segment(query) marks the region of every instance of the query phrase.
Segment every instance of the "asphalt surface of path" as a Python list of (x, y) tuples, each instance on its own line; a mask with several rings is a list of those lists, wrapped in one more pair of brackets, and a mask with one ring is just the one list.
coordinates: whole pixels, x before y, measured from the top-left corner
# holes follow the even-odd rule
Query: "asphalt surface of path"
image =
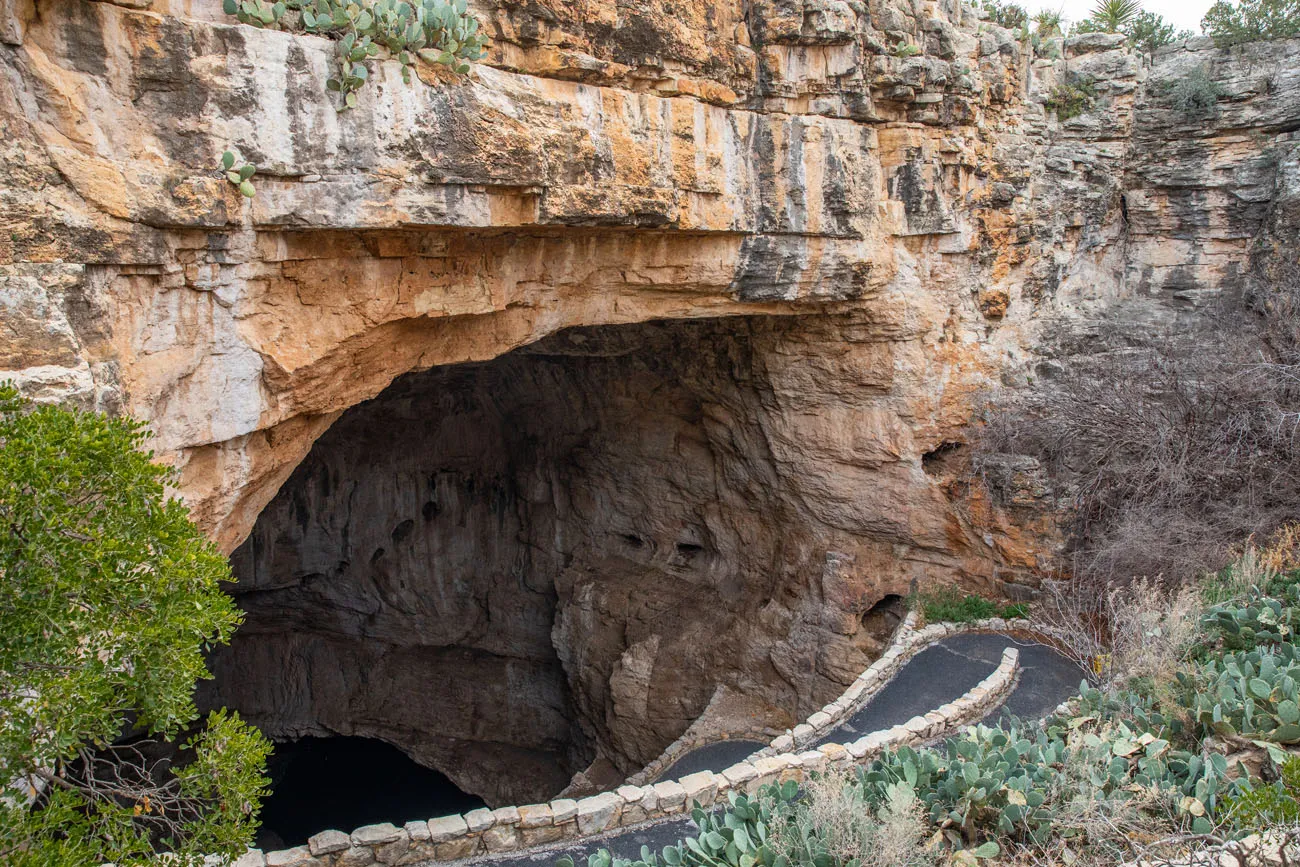
[[(1076, 692), (1083, 674), (1073, 662), (1047, 646), (1019, 641), (1002, 634), (969, 634), (949, 637), (917, 654), (863, 707), (817, 743), (848, 743), (874, 731), (884, 730), (935, 709), (969, 691), (996, 668), (1006, 646), (1019, 648), (1021, 673), (1018, 684), (1007, 700), (984, 721), (993, 722), (1007, 713), (1026, 720), (1044, 717)], [(494, 867), (551, 867), (560, 856), (569, 855), (578, 867), (584, 867), (587, 857), (603, 847), (617, 857), (638, 858), (643, 845), (657, 854), (665, 847), (699, 832), (690, 816), (681, 816), (636, 828), (618, 828), (601, 835), (533, 850), (478, 857), (471, 863)], [(672, 780), (704, 769), (719, 772), (744, 759), (767, 744), (742, 739), (709, 744), (687, 753), (660, 775), (660, 780)]]
[(766, 742), (736, 739), (720, 741), (699, 747), (684, 755), (655, 778), (655, 782), (676, 780), (693, 773), (705, 770), (717, 771), (725, 769), (746, 759), (751, 755), (767, 746)]

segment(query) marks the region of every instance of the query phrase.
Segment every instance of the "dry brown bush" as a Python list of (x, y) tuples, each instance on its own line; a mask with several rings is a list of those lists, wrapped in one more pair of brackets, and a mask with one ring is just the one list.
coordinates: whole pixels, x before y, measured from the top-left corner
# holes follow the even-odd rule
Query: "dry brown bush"
[(1110, 595), (1110, 665), (1112, 678), (1148, 678), (1157, 684), (1169, 682), (1197, 638), (1202, 607), (1198, 588), (1193, 583), (1170, 587), (1143, 577), (1124, 587), (1113, 589)]
[(1197, 638), (1199, 618), (1203, 605), (1196, 584), (1173, 585), (1141, 577), (1135, 581), (1099, 588), (1078, 579), (1045, 583), (1034, 613), (1036, 619), (1057, 634), (1061, 649), (1101, 682), (1122, 682), (1132, 678), (1149, 677), (1158, 687), (1168, 681)]
[(1265, 536), (1300, 513), (1300, 323), (1296, 319), (1300, 287), (1219, 314), (1213, 326), (1144, 340), (1139, 347), (1068, 358), (1055, 378), (1042, 379), (990, 414), (990, 422), (978, 444), (976, 465), (994, 455), (1030, 455), (1040, 462), (1063, 509), (1068, 543), (1060, 567), (1099, 592), (1114, 582), (1159, 575), (1176, 584), (1222, 567), (1246, 538)]
[(1266, 548), (1259, 554), (1260, 566), (1266, 574), (1276, 574), (1300, 571), (1300, 523), (1290, 523), (1279, 529), (1270, 540)]
[(814, 832), (836, 864), (858, 863), (861, 867), (932, 867), (938, 860), (937, 852), (924, 844), (928, 826), (921, 804), (911, 789), (902, 784), (892, 787), (886, 800), (875, 813), (866, 801), (864, 788), (855, 782), (852, 774), (842, 770), (832, 770), (806, 783), (807, 809), (782, 821), (801, 825), (798, 829), (778, 824), (773, 831), (773, 835), (790, 834), (800, 838)]

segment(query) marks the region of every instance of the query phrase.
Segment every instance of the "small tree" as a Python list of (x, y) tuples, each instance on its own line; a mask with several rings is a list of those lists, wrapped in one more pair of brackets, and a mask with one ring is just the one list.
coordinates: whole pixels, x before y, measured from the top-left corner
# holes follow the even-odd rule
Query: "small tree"
[(1185, 30), (1177, 30), (1173, 24), (1168, 22), (1160, 15), (1142, 10), (1124, 29), (1130, 45), (1142, 53), (1153, 54), (1160, 48), (1182, 39), (1190, 38), (1195, 34)]
[(1223, 0), (1218, 0), (1208, 11), (1202, 20), (1202, 30), (1220, 45), (1231, 45), (1251, 41), (1281, 38), (1300, 35), (1300, 0), (1242, 0), (1236, 4)]
[(241, 617), (218, 583), (231, 578), (227, 561), (190, 521), (184, 505), (164, 492), (173, 474), (140, 448), (148, 435), (138, 422), (50, 406), (32, 406), (12, 386), (0, 384), (0, 863), (11, 865), (136, 864), (151, 860), (159, 850), (177, 853), (176, 863), (196, 863), (202, 853), (237, 855), (250, 843), (267, 781), (262, 774), (270, 744), (235, 715), (215, 711), (201, 730), (192, 729), (197, 716), (192, 697), (196, 679), (208, 676), (202, 654), (215, 642), (227, 642)]
[(1183, 114), (1195, 117), (1202, 116), (1213, 112), (1219, 99), (1224, 93), (1223, 87), (1213, 79), (1203, 66), (1198, 66), (1170, 85), (1171, 101), (1174, 108)]

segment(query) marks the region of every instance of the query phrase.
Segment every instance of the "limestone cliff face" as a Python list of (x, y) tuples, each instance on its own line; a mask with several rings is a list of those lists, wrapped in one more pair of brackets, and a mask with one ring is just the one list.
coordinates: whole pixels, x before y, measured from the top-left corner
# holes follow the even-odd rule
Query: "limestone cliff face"
[[(1065, 43), (1058, 60), (1043, 60), (954, 0), (636, 0), (482, 0), (474, 8), (493, 39), (490, 56), (464, 78), (429, 69), (407, 86), (394, 62), (379, 62), (354, 111), (336, 114), (324, 85), (333, 64), (329, 41), (233, 24), (214, 0), (10, 0), (0, 5), (0, 318), (0, 368), (31, 393), (147, 418), (199, 522), (242, 564), (251, 634), (270, 636), (231, 653), (298, 653), (304, 669), (346, 660), (401, 681), (453, 657), (467, 674), (440, 693), (528, 680), (535, 726), (512, 742), (490, 723), (469, 732), (468, 698), (442, 718), (440, 737), (411, 735), (437, 703), (384, 731), (366, 716), (387, 703), (349, 675), (319, 677), (331, 700), (250, 685), (249, 706), (284, 708), (281, 733), (352, 730), (388, 737), (428, 760), (484, 742), (483, 762), (534, 761), (543, 788), (599, 753), (629, 767), (670, 740), (708, 700), (707, 658), (768, 707), (814, 708), (873, 651), (863, 614), (916, 581), (957, 580), (988, 593), (1020, 593), (1052, 541), (1051, 525), (1029, 479), (1004, 512), (962, 471), (961, 448), (980, 396), (1136, 334), (1196, 316), (1207, 299), (1296, 272), (1300, 158), (1300, 43), (1282, 41), (1222, 51), (1197, 41), (1143, 60), (1102, 34)], [(1214, 111), (1191, 117), (1173, 107), (1167, 83), (1201, 65), (1225, 88)], [(1095, 78), (1097, 110), (1061, 123), (1042, 103), (1069, 73)], [(259, 166), (256, 199), (243, 201), (212, 167), (229, 146)], [(345, 505), (318, 486), (369, 465), (394, 482)], [(450, 497), (470, 534), (454, 538), (420, 510)], [(429, 376), (462, 398), (402, 397), (406, 374)], [(565, 339), (639, 347), (574, 355)], [(509, 431), (486, 408), (504, 406), (529, 422)], [(332, 426), (343, 412), (377, 396), (379, 409)], [(665, 616), (662, 598), (692, 600)], [(501, 486), (462, 491), (469, 477)], [(408, 429), (418, 405), (428, 429)], [(923, 53), (896, 57), (900, 40)]]

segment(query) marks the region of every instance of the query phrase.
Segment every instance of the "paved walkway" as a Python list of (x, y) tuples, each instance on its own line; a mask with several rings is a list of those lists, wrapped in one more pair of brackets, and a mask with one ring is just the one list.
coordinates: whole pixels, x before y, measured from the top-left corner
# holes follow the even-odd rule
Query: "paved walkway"
[(706, 770), (717, 772), (745, 760), (754, 753), (766, 747), (766, 742), (739, 739), (719, 741), (699, 747), (687, 753), (655, 778), (654, 782), (679, 779), (690, 774)]
[[(1008, 713), (1024, 719), (1042, 718), (1076, 692), (1083, 675), (1075, 664), (1051, 648), (998, 634), (968, 634), (950, 637), (917, 654), (867, 704), (817, 743), (854, 741), (868, 733), (889, 728), (937, 708), (969, 691), (996, 668), (1005, 647), (1016, 645), (1020, 650), (1020, 680), (1010, 696), (986, 721), (992, 722)], [(579, 867), (585, 866), (587, 856), (604, 847), (620, 858), (638, 858), (643, 844), (654, 852), (699, 832), (692, 820), (684, 815), (633, 829), (617, 828), (605, 834), (533, 850), (476, 858), (473, 863), (501, 867), (550, 867), (561, 855), (570, 855)], [(721, 771), (767, 745), (745, 740), (723, 741), (697, 748), (680, 758), (659, 777), (665, 781), (703, 770)]]

